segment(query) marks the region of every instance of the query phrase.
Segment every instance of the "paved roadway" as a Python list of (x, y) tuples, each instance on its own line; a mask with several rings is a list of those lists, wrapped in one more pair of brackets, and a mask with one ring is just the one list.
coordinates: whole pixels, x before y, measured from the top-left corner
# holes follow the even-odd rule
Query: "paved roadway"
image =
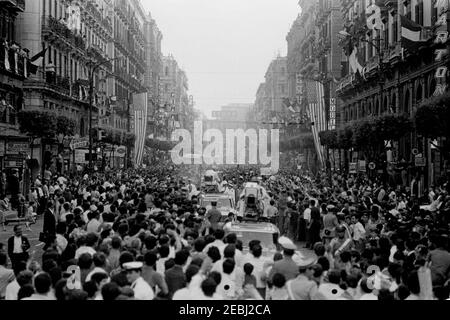
[[(29, 226), (33, 230), (31, 231), (26, 230), (25, 224), (21, 223), (23, 231), (24, 236), (26, 236), (30, 242), (31, 247), (29, 253), (30, 251), (30, 256), (34, 257), (34, 260), (40, 262), (43, 251), (43, 243), (39, 242), (39, 235), (43, 228), (43, 217), (38, 217), (36, 224)], [(0, 243), (3, 243), (6, 251), (7, 247), (7, 240), (14, 234), (13, 229), (17, 223), (11, 223), (6, 226), (7, 231), (3, 231), (0, 225)], [(7, 212), (5, 218), (8, 219), (12, 219), (18, 216), (17, 215), (16, 212)]]

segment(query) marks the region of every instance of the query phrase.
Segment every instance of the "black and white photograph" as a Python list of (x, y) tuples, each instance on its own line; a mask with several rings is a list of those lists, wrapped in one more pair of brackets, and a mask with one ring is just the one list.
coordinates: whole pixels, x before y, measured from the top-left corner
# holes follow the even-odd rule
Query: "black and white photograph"
[[(106, 301), (137, 300), (150, 317), (161, 313), (165, 319), (277, 319), (314, 305), (310, 312), (320, 318), (321, 312), (343, 313), (339, 304), (327, 307), (326, 301), (360, 301), (345, 309), (349, 318), (353, 306), (372, 300), (393, 305), (406, 301), (450, 301), (450, 103), (450, 0), (0, 0), (0, 311), (15, 300), (15, 314), (25, 301), (103, 301), (103, 310), (122, 307), (114, 302), (106, 308)], [(377, 304), (352, 316), (382, 311)], [(124, 307), (128, 319), (141, 313)], [(33, 317), (40, 314), (35, 308), (28, 308)], [(301, 305), (293, 300), (311, 300)]]

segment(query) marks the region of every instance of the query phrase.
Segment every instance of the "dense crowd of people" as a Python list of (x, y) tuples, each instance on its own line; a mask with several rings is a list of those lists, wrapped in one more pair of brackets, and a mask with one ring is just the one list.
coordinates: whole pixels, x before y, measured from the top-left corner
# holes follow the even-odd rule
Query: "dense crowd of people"
[[(278, 250), (271, 253), (258, 239), (244, 244), (238, 236), (219, 227), (217, 209), (200, 207), (198, 185), (193, 185), (198, 173), (185, 167), (161, 166), (143, 170), (116, 171), (80, 176), (37, 177), (25, 204), (24, 215), (37, 215), (43, 218), (43, 229), (39, 238), (44, 243), (42, 256), (29, 255), (30, 241), (24, 236), (20, 225), (14, 226), (14, 233), (6, 244), (0, 245), (0, 299), (13, 300), (118, 300), (123, 299), (226, 300), (445, 300), (449, 298), (450, 261), (449, 244), (449, 224), (450, 198), (447, 184), (431, 187), (425, 200), (417, 197), (410, 188), (388, 186), (363, 176), (353, 176), (301, 173), (297, 170), (282, 170), (275, 176), (260, 177), (257, 167), (222, 168), (221, 177), (239, 198), (244, 182), (256, 179), (268, 192), (270, 204), (264, 215), (279, 227)], [(299, 248), (298, 243), (304, 243), (306, 248)]]

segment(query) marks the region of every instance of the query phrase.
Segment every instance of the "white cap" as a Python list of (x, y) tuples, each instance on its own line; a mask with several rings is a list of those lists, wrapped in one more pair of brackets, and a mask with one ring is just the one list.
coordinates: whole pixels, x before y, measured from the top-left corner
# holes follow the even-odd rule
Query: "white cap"
[(285, 249), (296, 250), (297, 248), (297, 247), (293, 242), (293, 241), (288, 238), (284, 236), (281, 236), (278, 241), (281, 246)]
[(136, 270), (141, 269), (143, 268), (143, 264), (144, 263), (135, 261), (136, 262), (131, 262), (125, 263), (123, 264), (123, 268), (126, 270)]

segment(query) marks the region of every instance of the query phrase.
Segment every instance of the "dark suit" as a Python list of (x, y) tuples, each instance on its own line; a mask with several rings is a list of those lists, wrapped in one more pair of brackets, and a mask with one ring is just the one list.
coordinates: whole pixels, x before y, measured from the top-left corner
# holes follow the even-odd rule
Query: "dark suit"
[(171, 268), (165, 272), (165, 279), (168, 287), (169, 293), (170, 299), (176, 291), (185, 287), (186, 287), (186, 279), (185, 274), (182, 267), (178, 265), (176, 265)]
[(53, 239), (56, 235), (56, 219), (53, 213), (48, 209), (47, 209), (44, 214), (43, 231), (46, 235), (47, 239), (46, 244), (44, 248), (45, 251), (49, 245), (53, 242)]
[(8, 239), (8, 256), (9, 256), (13, 266), (14, 267), (17, 262), (23, 261), (27, 262), (29, 255), (27, 251), (29, 250), (30, 246), (29, 240), (24, 236), (21, 236), (22, 250), (24, 251), (21, 253), (14, 253), (14, 240), (15, 236), (13, 236)]

